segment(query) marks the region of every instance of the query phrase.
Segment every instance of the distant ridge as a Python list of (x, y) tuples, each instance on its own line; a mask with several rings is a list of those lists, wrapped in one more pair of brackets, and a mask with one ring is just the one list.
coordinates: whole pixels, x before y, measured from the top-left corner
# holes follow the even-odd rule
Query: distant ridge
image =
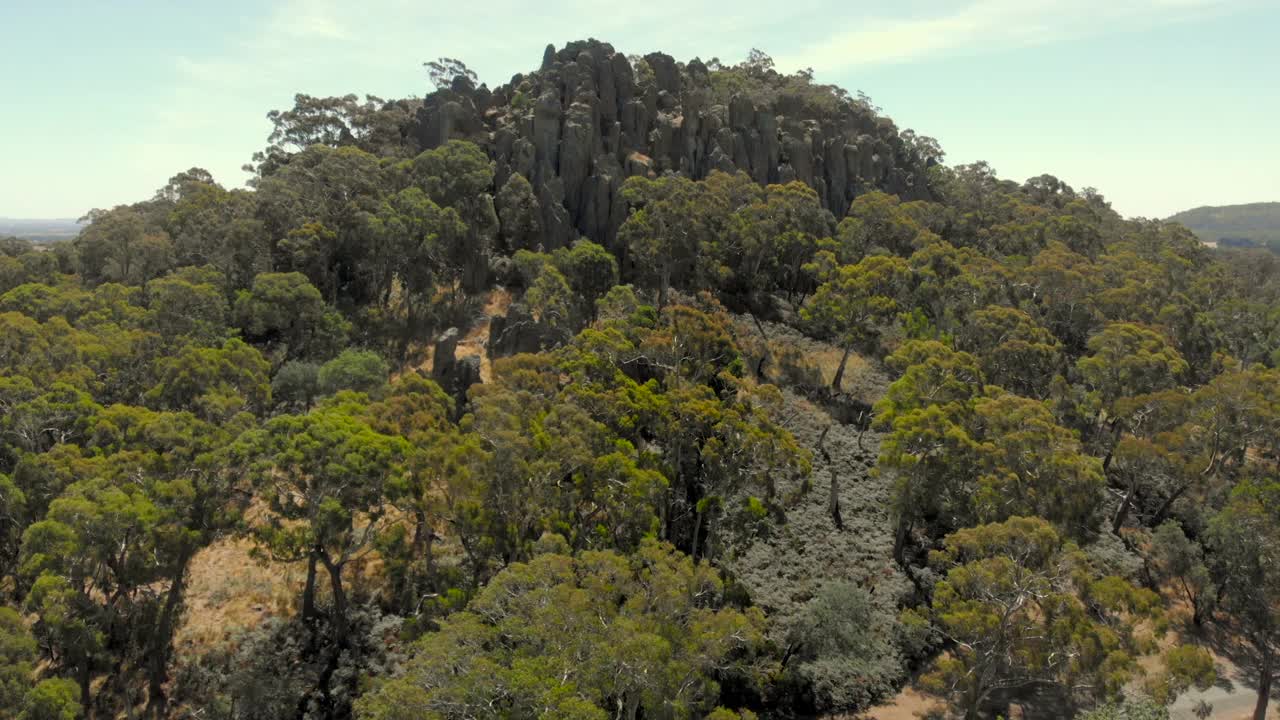
[(1256, 203), (1222, 206), (1203, 206), (1178, 213), (1167, 219), (1184, 224), (1206, 243), (1223, 247), (1266, 247), (1275, 252), (1280, 252), (1280, 202), (1260, 202)]

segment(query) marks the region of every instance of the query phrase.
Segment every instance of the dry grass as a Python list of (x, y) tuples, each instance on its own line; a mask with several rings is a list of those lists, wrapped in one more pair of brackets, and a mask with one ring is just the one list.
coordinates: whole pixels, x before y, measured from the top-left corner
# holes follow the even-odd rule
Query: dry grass
[[(288, 617), (296, 614), (305, 581), (305, 563), (265, 562), (252, 556), (253, 541), (234, 537), (221, 539), (198, 553), (192, 560), (186, 594), (187, 611), (175, 635), (175, 646), (182, 652), (205, 650), (232, 639), (238, 631), (257, 626), (268, 617)], [(383, 559), (376, 551), (368, 551), (351, 560), (344, 573), (344, 582), (352, 599), (368, 598), (384, 591), (386, 582)], [(330, 596), (328, 576), (321, 567), (316, 580), (317, 602), (325, 602)], [(408, 514), (392, 506), (384, 521), (385, 525), (411, 523)], [(250, 516), (262, 510), (257, 507), (250, 511)]]
[[(873, 371), (871, 364), (862, 356), (855, 353), (850, 355), (846, 363), (845, 373), (842, 379), (842, 386), (836, 390), (849, 393), (863, 385), (869, 373)], [(810, 363), (816, 366), (821, 374), (824, 384), (829, 384), (834, 380), (843, 352), (836, 348), (828, 346), (824, 349), (808, 353)]]
[[(511, 293), (502, 287), (489, 292), (486, 296), (482, 316), (474, 325), (470, 327), (458, 343), (456, 351), (456, 358), (478, 357), (480, 364), (480, 377), (482, 382), (491, 382), (492, 368), (487, 349), (487, 345), (492, 317), (506, 316), (512, 300)], [(402, 372), (417, 370), (429, 375), (433, 371), (434, 363), (435, 342), (431, 341), (424, 344), (416, 355), (423, 359), (419, 362), (405, 368)]]
[[(914, 688), (909, 686), (904, 689), (888, 703), (871, 708), (862, 717), (872, 720), (916, 720), (921, 717), (930, 709), (938, 705), (938, 700), (923, 694)], [(833, 716), (833, 720), (837, 718), (842, 716)]]
[[(828, 343), (808, 337), (791, 327), (771, 322), (762, 323), (768, 339), (766, 344), (754, 322), (748, 316), (735, 316), (735, 337), (750, 367), (755, 369), (767, 346), (769, 361), (765, 366), (765, 379), (774, 384), (802, 389), (816, 389), (831, 386), (844, 351)], [(848, 359), (840, 390), (870, 405), (883, 396), (888, 380), (876, 364), (854, 352)]]
[(181, 650), (209, 647), (230, 639), (236, 631), (257, 625), (267, 616), (292, 614), (304, 580), (300, 568), (282, 563), (264, 564), (250, 556), (252, 542), (241, 538), (228, 538), (219, 541), (198, 553), (192, 560), (186, 597), (187, 611), (175, 637), (175, 645)]

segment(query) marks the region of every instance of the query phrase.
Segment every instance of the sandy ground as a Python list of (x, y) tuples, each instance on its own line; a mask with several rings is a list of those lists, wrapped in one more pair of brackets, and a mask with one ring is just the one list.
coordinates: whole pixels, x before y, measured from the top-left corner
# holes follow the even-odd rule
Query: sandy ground
[[(1242, 678), (1237, 667), (1224, 658), (1215, 655), (1220, 679), (1224, 681), (1204, 692), (1194, 690), (1182, 696), (1170, 708), (1171, 720), (1198, 720), (1193, 711), (1201, 699), (1213, 705), (1213, 713), (1210, 717), (1216, 720), (1251, 720), (1253, 711), (1257, 701), (1257, 692), (1245, 682), (1247, 678)], [(1280, 720), (1280, 702), (1273, 698), (1269, 705), (1267, 717)]]
[[(1209, 717), (1213, 720), (1251, 720), (1258, 694), (1243, 682), (1236, 667), (1220, 656), (1216, 656), (1220, 676), (1230, 683), (1222, 682), (1206, 691), (1193, 691), (1183, 695), (1170, 708), (1170, 720), (1199, 720), (1193, 711), (1201, 700), (1211, 703), (1213, 711)], [(916, 720), (934, 701), (908, 686), (890, 703), (870, 709), (865, 716), (873, 720)], [(1267, 718), (1280, 720), (1280, 701), (1273, 699), (1269, 707)]]
[(900, 692), (894, 699), (892, 703), (870, 709), (866, 716), (872, 720), (916, 720), (927, 709), (936, 704), (935, 700), (924, 695), (909, 687)]

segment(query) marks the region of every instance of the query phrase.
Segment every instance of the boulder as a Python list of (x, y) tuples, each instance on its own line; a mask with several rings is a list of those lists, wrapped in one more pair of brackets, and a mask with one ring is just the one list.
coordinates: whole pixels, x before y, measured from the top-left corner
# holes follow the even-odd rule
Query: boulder
[(487, 346), (487, 352), (491, 360), (523, 353), (532, 353), (541, 351), (551, 346), (556, 339), (546, 328), (536, 321), (523, 305), (516, 303), (510, 306), (506, 315), (492, 318), (490, 322), (490, 331)]
[(448, 394), (455, 400), (459, 415), (466, 402), (467, 392), (471, 386), (481, 381), (479, 358), (472, 356), (459, 359), (456, 355), (460, 333), (458, 328), (450, 328), (437, 338), (433, 358), (432, 377), (441, 387)]

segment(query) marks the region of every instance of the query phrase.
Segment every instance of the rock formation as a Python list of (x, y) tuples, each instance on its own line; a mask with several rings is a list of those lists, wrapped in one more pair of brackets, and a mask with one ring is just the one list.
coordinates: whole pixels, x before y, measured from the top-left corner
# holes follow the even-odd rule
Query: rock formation
[(460, 358), (456, 355), (460, 334), (458, 328), (450, 328), (437, 338), (433, 356), (432, 376), (446, 393), (454, 399), (459, 416), (467, 401), (467, 391), (472, 385), (481, 382), (479, 358), (471, 355)]
[(714, 72), (698, 59), (683, 64), (662, 53), (652, 53), (634, 63), (605, 43), (591, 40), (571, 43), (559, 51), (548, 45), (540, 69), (491, 90), (462, 79), (426, 98), (410, 131), (425, 150), (457, 138), (474, 142), (487, 150), (495, 164), (495, 188), (502, 188), (514, 173), (530, 181), (540, 208), (540, 243), (546, 251), (569, 244), (578, 234), (611, 247), (628, 210), (618, 191), (626, 177), (674, 172), (700, 180), (713, 170), (745, 172), (761, 184), (798, 180), (814, 187), (826, 208), (841, 217), (856, 194), (877, 188), (911, 199), (929, 197), (921, 164), (912, 160), (896, 127), (864, 104), (831, 96), (820, 110), (783, 93), (753, 98), (741, 93), (729, 94), (714, 82)]

